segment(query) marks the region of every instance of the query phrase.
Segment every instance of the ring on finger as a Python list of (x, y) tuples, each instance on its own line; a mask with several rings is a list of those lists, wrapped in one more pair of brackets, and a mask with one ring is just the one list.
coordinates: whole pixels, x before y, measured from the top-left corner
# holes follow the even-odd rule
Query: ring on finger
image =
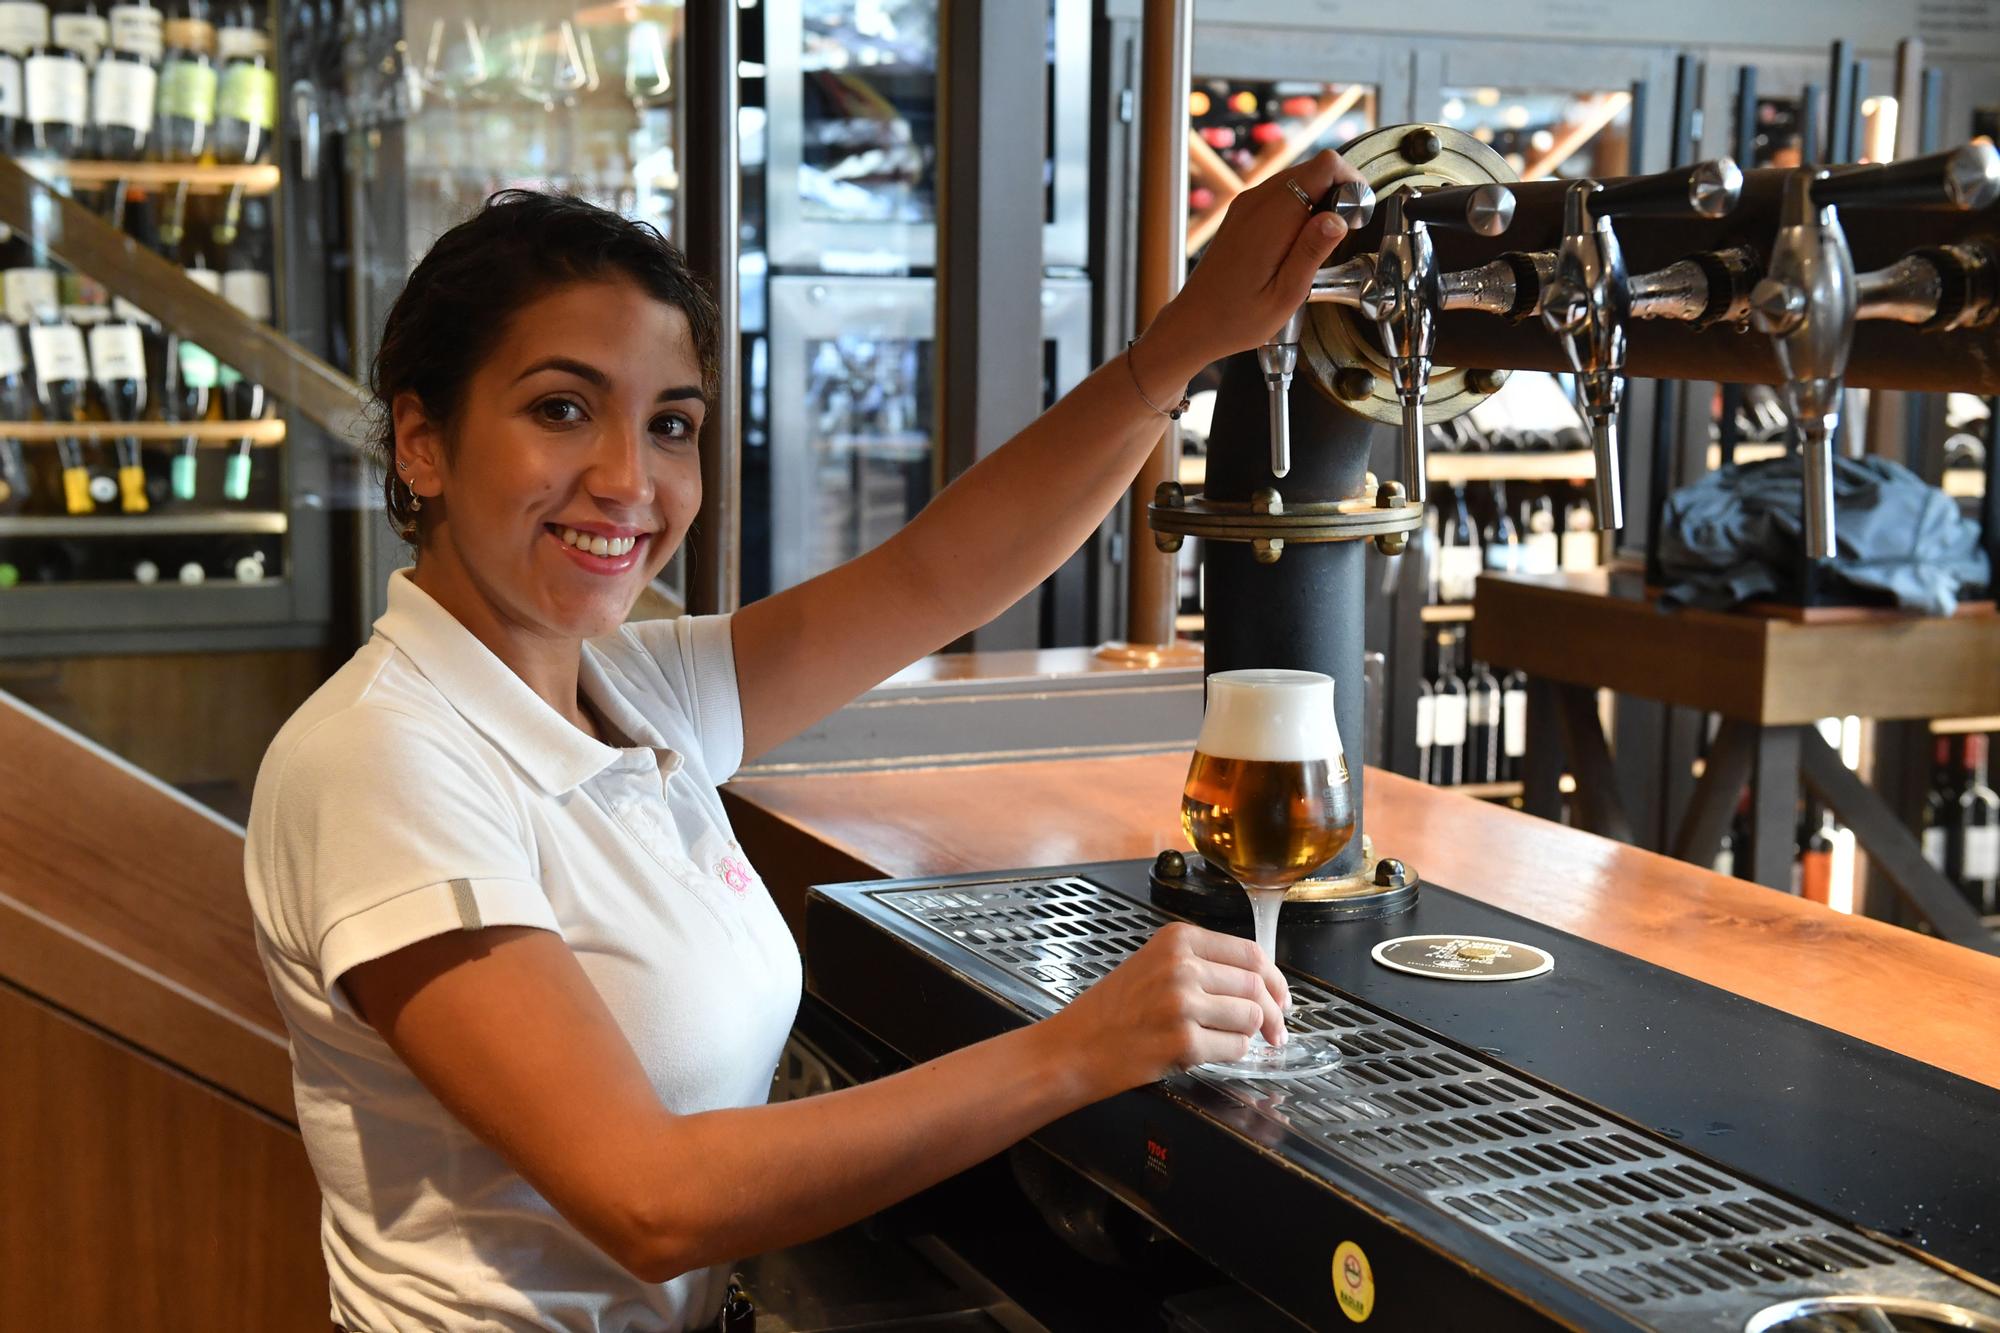
[(1285, 178), (1284, 183), (1289, 190), (1309, 212), (1315, 211), (1315, 204), (1311, 197), (1292, 178)]

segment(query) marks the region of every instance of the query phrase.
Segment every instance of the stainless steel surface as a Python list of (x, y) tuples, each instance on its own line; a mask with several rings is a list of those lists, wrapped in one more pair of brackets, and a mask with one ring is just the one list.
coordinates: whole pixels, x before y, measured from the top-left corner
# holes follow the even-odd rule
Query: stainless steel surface
[(1929, 259), (1911, 254), (1888, 267), (1858, 274), (1856, 279), (1857, 319), (1885, 319), (1914, 324), (1926, 323), (1937, 314), (1944, 292), (1942, 280), (1937, 268)]
[(1564, 199), (1564, 236), (1557, 258), (1556, 273), (1541, 311), (1545, 325), (1556, 335), (1577, 378), (1577, 407), (1591, 427), (1594, 457), (1593, 496), (1599, 529), (1616, 531), (1624, 526), (1617, 434), (1617, 416), (1624, 388), (1626, 325), (1630, 315), (1630, 294), (1623, 255), (1610, 216), (1594, 217), (1591, 200), (1600, 187), (1594, 180), (1570, 183)]
[[(1346, 1062), (1327, 1074), (1274, 1088), (1192, 1073), (1184, 1077), (1217, 1087), (1271, 1127), (1266, 1150), (1313, 1175), (1327, 1159), (1372, 1175), (1411, 1200), (1497, 1239), (1528, 1262), (1591, 1294), (1631, 1322), (1658, 1329), (1738, 1333), (1754, 1315), (1780, 1302), (1857, 1293), (1954, 1303), (2000, 1317), (1999, 1298), (1638, 1130), (1399, 1021), (1361, 1008), (1315, 982), (1293, 977), (1290, 1027), (1338, 1046)], [(1057, 1011), (1135, 950), (1168, 918), (1083, 877), (1053, 876), (896, 887), (868, 893), (875, 901), (913, 924), (929, 952), (970, 981), (1038, 1018)]]
[(1468, 229), (1478, 235), (1496, 237), (1504, 233), (1511, 224), (1515, 210), (1515, 198), (1511, 191), (1500, 185), (1487, 185), (1474, 188), (1467, 197), (1465, 218)]
[(1389, 196), (1382, 238), (1372, 276), (1361, 297), (1361, 312), (1375, 324), (1385, 354), (1388, 358), (1401, 411), (1400, 460), (1405, 489), (1415, 503), (1422, 504), (1427, 498), (1423, 409), (1431, 375), (1436, 315), (1442, 304), (1435, 253), (1426, 224), (1406, 215), (1406, 205), (1417, 196), (1405, 189)]
[[(1494, 260), (1476, 269), (1447, 272), (1440, 277), (1440, 296), (1443, 310), (1469, 310), (1498, 315), (1511, 313), (1519, 295), (1519, 284), (1514, 268), (1503, 260)], [(1553, 255), (1547, 256), (1549, 272), (1553, 272)]]
[(1946, 168), (1945, 193), (1951, 205), (1964, 210), (1984, 209), (2000, 198), (2000, 154), (1991, 143), (1974, 142), (1953, 150)]
[[(1303, 304), (1270, 340), (1258, 349), (1260, 368), (1267, 382), (1270, 443), (1270, 471), (1281, 479), (1290, 473), (1290, 429), (1289, 396), (1299, 357), (1299, 343), (1306, 314)], [(1317, 274), (1306, 303), (1334, 301), (1356, 305), (1367, 279), (1367, 264), (1356, 261)], [(1372, 218), (1377, 200), (1371, 187), (1364, 181), (1344, 181), (1329, 194), (1326, 207), (1350, 230), (1366, 226)], [(1287, 185), (1306, 202), (1310, 211), (1319, 211), (1296, 184), (1287, 179)]]
[(742, 210), (739, 126), (739, 18), (732, 6), (693, 6), (686, 10), (687, 35), (681, 45), (687, 84), (680, 122), (687, 172), (685, 243), (694, 271), (717, 276), (717, 381), (723, 388), (704, 416), (699, 448), (703, 492), (699, 516), (690, 533), (692, 552), (687, 600), (698, 615), (735, 611), (741, 598), (743, 397), (742, 283), (719, 278), (740, 272)]
[(1847, 1296), (1793, 1300), (1759, 1312), (1745, 1324), (1743, 1333), (1933, 1333), (1938, 1330), (1963, 1329), (1983, 1333), (2000, 1333), (2000, 1320), (1959, 1306), (1933, 1301)]
[(1654, 272), (1630, 277), (1628, 283), (1630, 317), (1637, 319), (1671, 319), (1692, 322), (1700, 318), (1708, 303), (1710, 294), (1707, 277), (1700, 265), (1691, 260), (1682, 260)]

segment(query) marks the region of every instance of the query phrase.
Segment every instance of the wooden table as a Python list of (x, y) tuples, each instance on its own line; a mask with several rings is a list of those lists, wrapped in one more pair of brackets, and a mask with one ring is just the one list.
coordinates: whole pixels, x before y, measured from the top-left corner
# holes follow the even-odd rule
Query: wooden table
[(1819, 718), (1854, 716), (1884, 721), (1989, 715), (2000, 712), (2000, 618), (1991, 603), (1964, 605), (1955, 616), (1923, 616), (1869, 608), (1773, 608), (1769, 614), (1661, 609), (1634, 573), (1596, 570), (1556, 575), (1482, 575), (1476, 587), (1473, 656), (1528, 674), (1530, 731), (1526, 759), (1526, 809), (1552, 818), (1560, 809), (1556, 786), (1564, 751), (1577, 778), (1579, 823), (1628, 842), (1634, 833), (1620, 801), (1594, 698), (1598, 689), (1721, 715), (1723, 721), (1671, 848), (1678, 858), (1711, 864), (1747, 784), (1751, 797), (1748, 878), (1777, 889), (1789, 885), (1801, 781), (1847, 825), (1905, 902), (1941, 936), (1990, 953), (2000, 949), (1969, 903), (1924, 858), (1914, 835), (1879, 796), (1852, 773), (1812, 725)]
[[(1371, 769), (1367, 771), (1369, 832), (1380, 854), (1403, 857), (1429, 879), (1463, 894), (2000, 1089), (2000, 959), (1829, 909), (1642, 850)], [(726, 789), (735, 826), (796, 931), (808, 885), (852, 879), (941, 875), (1142, 857), (1184, 845), (1176, 814), (1188, 756), (1168, 754), (743, 780)]]

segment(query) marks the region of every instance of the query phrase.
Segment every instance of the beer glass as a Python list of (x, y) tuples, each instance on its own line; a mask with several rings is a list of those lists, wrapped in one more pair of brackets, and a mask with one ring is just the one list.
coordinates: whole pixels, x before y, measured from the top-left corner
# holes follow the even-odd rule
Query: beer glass
[[(1353, 836), (1354, 820), (1348, 772), (1334, 714), (1334, 682), (1321, 672), (1259, 669), (1221, 672), (1208, 676), (1206, 712), (1183, 795), (1182, 824), (1191, 843), (1210, 865), (1234, 878), (1250, 897), (1259, 947), (1274, 960), (1277, 920), (1287, 889), (1338, 854)], [(1338, 1056), (1321, 1042), (1290, 1033), (1284, 1046), (1272, 1047), (1258, 1034), (1242, 1061), (1202, 1066), (1209, 1072), (1252, 1078), (1296, 1078), (1322, 1072), (1338, 1064)]]

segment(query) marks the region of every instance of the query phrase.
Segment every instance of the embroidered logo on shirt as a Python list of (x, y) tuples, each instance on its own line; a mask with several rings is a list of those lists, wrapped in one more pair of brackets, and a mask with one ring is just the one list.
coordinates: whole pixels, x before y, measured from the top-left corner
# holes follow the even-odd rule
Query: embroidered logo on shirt
[(745, 862), (734, 856), (725, 856), (716, 863), (714, 870), (716, 877), (723, 881), (733, 892), (740, 896), (748, 892), (752, 881), (750, 868)]

